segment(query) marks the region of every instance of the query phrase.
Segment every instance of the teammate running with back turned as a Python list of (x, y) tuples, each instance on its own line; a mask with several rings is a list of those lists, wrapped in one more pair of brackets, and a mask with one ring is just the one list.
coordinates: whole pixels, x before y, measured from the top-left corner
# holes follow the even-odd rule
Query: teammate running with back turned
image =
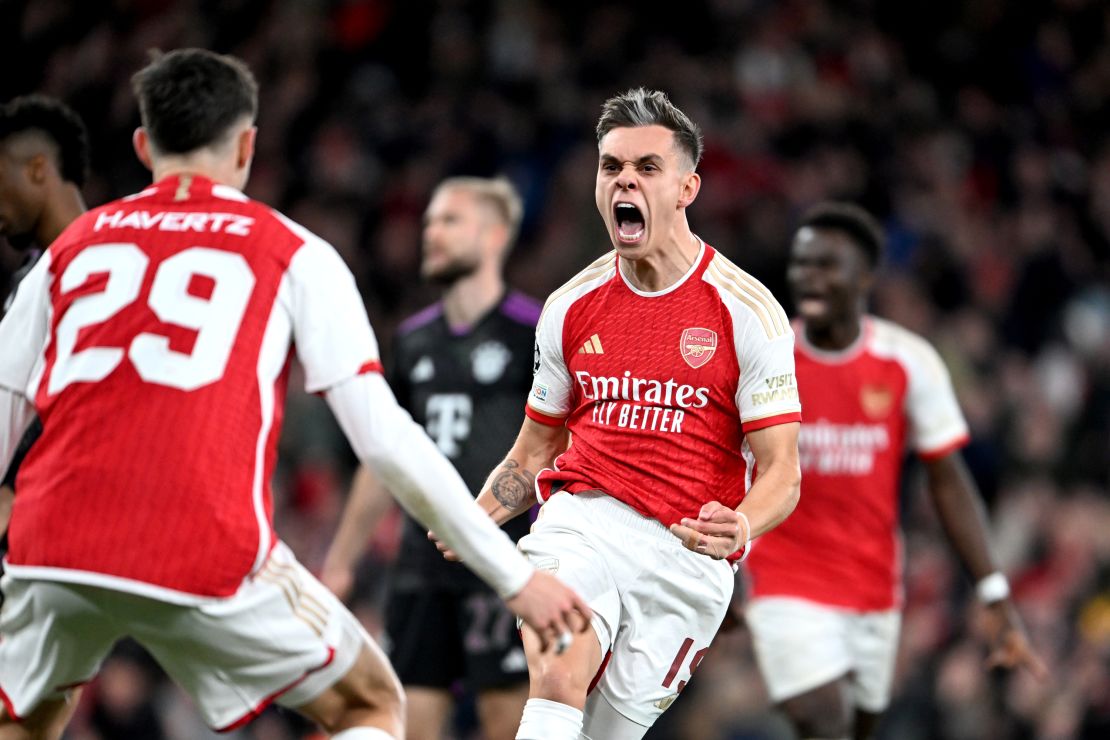
[(334, 249), (302, 227), (243, 195), (254, 150), (257, 87), (240, 60), (200, 50), (181, 50), (158, 56), (133, 78), (143, 123), (133, 137), (138, 156), (154, 173), (152, 187), (82, 215), (54, 242), (25, 280), (0, 328), (0, 467), (7, 468), (17, 441), (38, 410), (44, 432), (24, 463), (11, 520), (5, 607), (0, 616), (0, 733), (46, 737), (71, 687), (90, 680), (116, 640), (131, 635), (190, 693), (209, 726), (226, 731), (248, 722), (273, 700), (295, 708), (343, 740), (381, 740), (404, 737), (403, 694), (388, 661), (339, 601), (298, 563), (272, 529), (270, 483), (292, 344), (305, 370), (307, 391), (323, 393), (360, 459), (375, 469), (407, 508), (465, 552), (468, 562), (526, 622), (546, 636), (568, 631), (589, 610), (571, 591), (547, 574), (536, 573), (474, 503), (452, 467), (395, 401), (380, 373), (377, 346), (352, 276)]

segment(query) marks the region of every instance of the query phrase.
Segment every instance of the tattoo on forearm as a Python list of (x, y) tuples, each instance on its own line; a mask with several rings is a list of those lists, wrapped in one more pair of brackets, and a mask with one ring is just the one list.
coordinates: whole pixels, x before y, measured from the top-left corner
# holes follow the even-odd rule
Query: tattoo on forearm
[(497, 501), (507, 509), (514, 512), (523, 507), (526, 503), (530, 505), (531, 500), (534, 495), (534, 487), (535, 475), (529, 471), (522, 468), (517, 461), (510, 459), (501, 464), (501, 469), (494, 477), (492, 483), (492, 492)]

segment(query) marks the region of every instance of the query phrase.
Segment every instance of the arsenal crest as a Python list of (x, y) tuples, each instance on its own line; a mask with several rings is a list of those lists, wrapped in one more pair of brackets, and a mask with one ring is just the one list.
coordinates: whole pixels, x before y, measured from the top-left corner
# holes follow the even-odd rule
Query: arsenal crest
[(891, 411), (894, 401), (894, 394), (893, 390), (883, 385), (864, 385), (860, 392), (860, 400), (861, 406), (868, 417), (875, 419), (887, 416)]
[(688, 328), (683, 331), (680, 341), (680, 352), (684, 360), (693, 368), (699, 368), (707, 363), (714, 355), (717, 345), (717, 333), (705, 328)]

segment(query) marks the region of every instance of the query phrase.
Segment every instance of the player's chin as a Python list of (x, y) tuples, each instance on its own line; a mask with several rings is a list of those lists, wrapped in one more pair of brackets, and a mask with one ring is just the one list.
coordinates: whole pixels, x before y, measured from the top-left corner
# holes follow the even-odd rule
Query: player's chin
[(647, 251), (648, 239), (648, 233), (645, 226), (638, 234), (630, 236), (623, 234), (618, 230), (614, 229), (611, 235), (611, 240), (614, 246), (621, 255), (629, 259), (633, 259)]

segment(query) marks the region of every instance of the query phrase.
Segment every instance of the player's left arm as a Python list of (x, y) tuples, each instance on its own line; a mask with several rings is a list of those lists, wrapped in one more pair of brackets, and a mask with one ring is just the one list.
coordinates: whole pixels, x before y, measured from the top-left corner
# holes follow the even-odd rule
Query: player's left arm
[(954, 451), (939, 457), (925, 460), (928, 488), (937, 509), (942, 526), (953, 548), (966, 569), (979, 586), (976, 591), (986, 606), (988, 629), (993, 645), (987, 663), (989, 667), (1025, 668), (1039, 678), (1043, 678), (1047, 672), (1045, 665), (1031, 645), (1020, 617), (1009, 595), (1008, 586), (991, 553), (988, 541), (985, 507), (960, 452)]
[(757, 476), (741, 504), (734, 510), (716, 500), (703, 505), (696, 520), (683, 518), (680, 523), (671, 525), (671, 532), (681, 539), (688, 549), (718, 559), (725, 558), (750, 545), (751, 540), (775, 528), (791, 514), (799, 501), (801, 477), (797, 441), (800, 424), (795, 421), (757, 429), (747, 434), (746, 439), (756, 459)]
[(1044, 665), (1031, 646), (1017, 611), (1009, 597), (1009, 586), (990, 551), (986, 511), (981, 497), (959, 451), (968, 439), (968, 428), (961, 411), (948, 371), (936, 350), (922, 339), (910, 336), (903, 340), (904, 363), (909, 382), (906, 404), (915, 449), (924, 463), (929, 493), (935, 504), (943, 528), (955, 552), (977, 585), (977, 595), (985, 605), (993, 648), (988, 661), (988, 666), (1025, 667), (1040, 678), (1046, 674)]

